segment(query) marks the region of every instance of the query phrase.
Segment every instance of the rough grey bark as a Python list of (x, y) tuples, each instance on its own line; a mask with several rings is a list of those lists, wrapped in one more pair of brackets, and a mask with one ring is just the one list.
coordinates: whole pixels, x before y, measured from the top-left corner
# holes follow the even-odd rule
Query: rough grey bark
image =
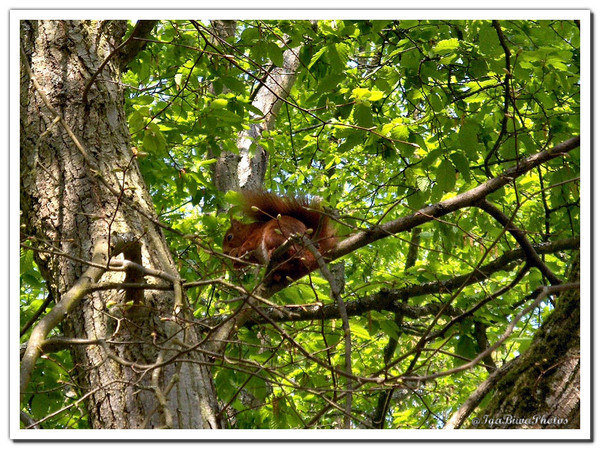
[[(119, 58), (110, 59), (87, 93), (87, 103), (81, 98), (86, 84), (120, 43), (127, 25), (121, 21), (23, 21), (21, 27), (21, 180), (22, 232), (40, 249), (34, 254), (54, 299), (59, 302), (87, 268), (95, 243), (104, 239), (111, 241), (126, 238), (135, 244), (123, 254), (138, 258), (143, 267), (161, 272), (162, 279), (137, 273), (137, 278), (151, 283), (178, 280), (178, 275), (129, 143), (120, 77)], [(171, 292), (147, 291), (142, 296), (114, 289), (88, 294), (65, 319), (61, 326), (65, 337), (89, 340), (89, 344), (72, 345), (71, 350), (76, 369), (76, 379), (82, 394), (89, 393), (87, 405), (92, 428), (131, 428), (154, 427), (198, 428), (221, 427), (216, 394), (204, 356), (196, 351), (185, 351), (186, 363), (170, 361), (176, 355), (197, 345), (198, 336), (184, 324), (186, 310), (182, 307), (182, 297)], [(100, 280), (123, 282), (124, 272), (110, 269)], [(134, 305), (124, 303), (133, 299)]]

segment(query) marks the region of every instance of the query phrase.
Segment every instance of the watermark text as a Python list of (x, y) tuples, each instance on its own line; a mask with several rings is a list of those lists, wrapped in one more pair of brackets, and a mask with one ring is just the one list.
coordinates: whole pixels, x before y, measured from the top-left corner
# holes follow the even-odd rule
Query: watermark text
[(560, 418), (544, 415), (535, 415), (531, 417), (521, 418), (523, 417), (515, 417), (509, 414), (501, 416), (494, 416), (484, 415), (481, 417), (476, 417), (471, 420), (474, 427), (482, 427), (484, 426), (489, 428), (511, 426), (564, 426), (569, 423), (567, 418)]

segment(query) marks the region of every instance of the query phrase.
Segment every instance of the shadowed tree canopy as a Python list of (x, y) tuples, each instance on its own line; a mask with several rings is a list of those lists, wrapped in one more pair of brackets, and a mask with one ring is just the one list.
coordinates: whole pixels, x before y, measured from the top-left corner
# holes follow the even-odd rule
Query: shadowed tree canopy
[[(21, 297), (21, 427), (31, 429), (131, 428), (330, 429), (432, 429), (470, 427), (478, 427), (579, 428), (580, 23), (560, 20), (417, 20), (59, 21), (24, 20), (20, 23)], [(246, 222), (238, 191), (261, 190), (319, 200), (340, 238), (324, 261), (306, 235), (294, 241), (312, 251), (321, 268), (290, 283), (269, 280), (272, 264), (242, 269), (220, 250), (232, 217)], [(498, 419), (508, 414), (524, 420), (506, 424)], [(532, 422), (533, 415), (553, 417)]]

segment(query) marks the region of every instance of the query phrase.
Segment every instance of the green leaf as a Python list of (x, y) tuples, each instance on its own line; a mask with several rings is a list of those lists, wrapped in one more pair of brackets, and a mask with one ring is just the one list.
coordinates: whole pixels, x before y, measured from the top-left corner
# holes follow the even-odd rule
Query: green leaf
[(429, 101), (432, 107), (434, 112), (440, 112), (444, 109), (444, 105), (442, 101), (441, 100), (440, 96), (435, 93), (431, 93), (429, 97)]
[(434, 54), (445, 54), (454, 52), (459, 46), (459, 40), (455, 38), (448, 39), (442, 40), (437, 43), (433, 49)]
[(128, 120), (128, 124), (131, 131), (138, 131), (142, 129), (145, 125), (146, 121), (144, 116), (139, 112), (139, 111), (135, 110), (129, 115)]
[(496, 31), (491, 22), (484, 22), (480, 30), (479, 35), (479, 44), (481, 52), (485, 55), (495, 55), (499, 54), (502, 50), (498, 36)]
[(470, 165), (468, 160), (462, 152), (455, 152), (450, 154), (450, 158), (455, 166), (458, 170), (465, 181), (465, 182), (469, 183), (471, 180), (471, 176)]
[(217, 109), (212, 110), (211, 114), (215, 117), (226, 122), (231, 123), (240, 123), (244, 120), (242, 117), (226, 109)]
[(472, 72), (475, 77), (482, 77), (487, 74), (488, 70), (488, 66), (486, 61), (482, 58), (476, 58), (478, 59), (474, 59), (471, 63), (471, 68)]
[(180, 87), (183, 78), (183, 74), (181, 73), (177, 73), (174, 77), (174, 79), (176, 86)]
[(379, 100), (383, 98), (384, 94), (384, 93), (380, 91), (376, 91), (372, 90), (368, 98), (369, 101), (374, 102)]
[(223, 98), (218, 98), (211, 102), (210, 107), (213, 109), (221, 109), (227, 107), (228, 101), (227, 99)]
[(419, 210), (424, 206), (426, 201), (430, 198), (430, 193), (423, 191), (418, 191), (412, 194), (407, 197), (407, 203), (409, 207), (413, 210)]
[[(474, 339), (469, 336), (465, 335), (461, 335), (455, 345), (456, 351), (457, 354), (467, 358), (470, 360), (474, 359), (478, 353), (478, 348), (477, 344)], [(455, 358), (453, 361), (455, 367), (468, 363), (464, 360)]]
[(418, 187), (420, 191), (424, 192), (428, 190), (430, 187), (430, 182), (429, 178), (425, 177), (420, 177), (418, 178), (417, 179), (417, 187)]
[(473, 160), (477, 157), (478, 151), (480, 147), (478, 136), (479, 126), (475, 123), (471, 121), (466, 121), (461, 127), (459, 131), (458, 136), (459, 143), (461, 147), (462, 153), (466, 155), (469, 159)]
[(231, 91), (236, 93), (243, 94), (246, 92), (246, 84), (240, 80), (234, 77), (230, 76), (222, 76), (221, 80), (226, 87)]
[(404, 124), (395, 120), (392, 122), (387, 124), (382, 127), (382, 134), (387, 135), (395, 139), (405, 141), (409, 139), (410, 132), (410, 128)]
[(451, 162), (447, 160), (443, 160), (438, 167), (436, 171), (436, 182), (439, 187), (445, 192), (449, 192), (453, 190), (455, 186), (456, 180), (456, 176), (455, 169)]
[(398, 338), (400, 329), (398, 325), (392, 320), (380, 320), (379, 323), (381, 330), (385, 332), (386, 334), (392, 338)]
[(33, 417), (37, 419), (40, 419), (46, 416), (49, 411), (49, 407), (50, 405), (48, 399), (45, 395), (35, 395), (32, 400), (30, 404), (31, 409)]
[(362, 104), (356, 104), (354, 107), (354, 113), (353, 113), (355, 121), (357, 125), (365, 128), (369, 128), (373, 127), (373, 121), (371, 108), (369, 106)]
[(363, 88), (356, 88), (352, 90), (352, 93), (351, 98), (354, 98), (360, 100), (366, 100), (371, 95), (371, 91), (369, 89)]
[(311, 59), (311, 60), (307, 67), (309, 69), (320, 59), (327, 50), (327, 47), (322, 47), (315, 53)]
[(338, 85), (344, 78), (343, 74), (337, 73), (332, 73), (322, 78), (318, 82), (318, 86), (317, 93), (323, 93), (328, 92), (337, 89)]
[(526, 352), (530, 346), (533, 340), (531, 337), (519, 337), (521, 338), (516, 338), (513, 340), (519, 343), (518, 350), (519, 353), (522, 354)]
[(279, 67), (283, 67), (284, 63), (283, 50), (274, 42), (269, 42), (266, 44), (267, 48), (267, 53), (270, 59), (275, 65)]
[(205, 159), (207, 160), (203, 160), (198, 163), (198, 167), (201, 167), (207, 165), (211, 165), (217, 162), (219, 160), (215, 159)]
[(143, 145), (143, 150), (146, 152), (151, 153), (155, 153), (157, 152), (159, 147), (158, 143), (158, 139), (156, 138), (155, 134), (149, 131), (145, 131), (147, 132), (144, 132), (144, 138), (142, 143)]
[(327, 47), (327, 59), (331, 67), (335, 71), (339, 71), (343, 70), (344, 62), (338, 51), (338, 45), (331, 45)]
[(269, 393), (269, 389), (267, 388), (267, 384), (264, 379), (254, 376), (252, 376), (246, 385), (246, 387), (250, 393), (252, 393), (254, 397), (260, 401), (262, 401), (267, 397)]
[(366, 329), (355, 321), (351, 321), (350, 324), (350, 329), (351, 333), (353, 336), (365, 339), (369, 339), (372, 337), (371, 336), (367, 329)]
[(153, 103), (155, 99), (152, 95), (139, 95), (141, 96), (134, 97), (132, 100), (133, 103), (139, 105), (148, 105)]

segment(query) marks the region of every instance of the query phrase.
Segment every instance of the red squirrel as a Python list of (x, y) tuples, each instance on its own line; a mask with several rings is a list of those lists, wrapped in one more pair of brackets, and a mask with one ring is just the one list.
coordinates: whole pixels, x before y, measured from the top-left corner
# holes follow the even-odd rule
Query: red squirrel
[[(232, 218), (230, 227), (225, 234), (223, 242), (223, 252), (228, 255), (251, 262), (263, 265), (268, 265), (275, 250), (285, 243), (291, 237), (309, 237), (320, 254), (324, 256), (337, 244), (336, 231), (317, 200), (311, 200), (287, 196), (279, 196), (265, 192), (242, 192), (243, 215), (255, 221), (246, 224)], [(273, 282), (287, 284), (318, 268), (318, 263), (312, 252), (302, 244), (300, 240), (294, 240), (289, 246), (285, 254), (278, 258), (279, 264), (275, 266), (271, 278)], [(234, 262), (234, 268), (241, 268), (244, 263)]]

